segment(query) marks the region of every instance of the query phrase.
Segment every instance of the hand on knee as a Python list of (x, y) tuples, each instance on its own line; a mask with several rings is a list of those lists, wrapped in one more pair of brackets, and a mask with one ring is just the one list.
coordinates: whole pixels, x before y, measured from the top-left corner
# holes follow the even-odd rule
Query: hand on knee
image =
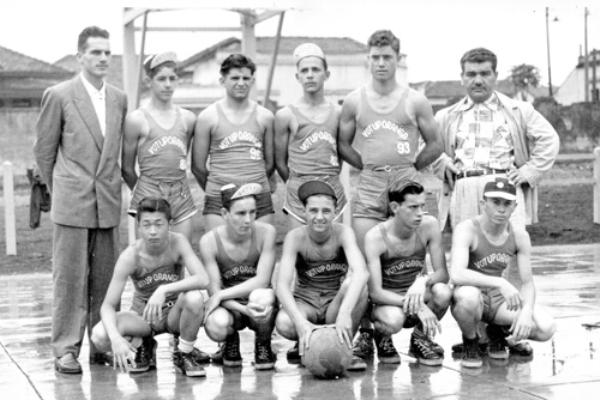
[(249, 305), (251, 303), (265, 308), (267, 307), (271, 307), (275, 304), (276, 300), (275, 294), (273, 290), (269, 288), (260, 288), (252, 291), (248, 298)]

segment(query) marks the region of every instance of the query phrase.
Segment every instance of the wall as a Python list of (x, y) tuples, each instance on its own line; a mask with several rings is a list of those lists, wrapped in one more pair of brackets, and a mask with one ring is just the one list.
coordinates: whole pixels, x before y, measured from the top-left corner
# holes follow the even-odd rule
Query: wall
[(3, 108), (0, 111), (0, 163), (7, 160), (12, 162), (14, 166), (14, 170), (16, 174), (25, 174), (25, 170), (33, 164), (33, 157), (32, 148), (35, 138), (35, 125), (39, 112), (38, 108), (17, 109)]

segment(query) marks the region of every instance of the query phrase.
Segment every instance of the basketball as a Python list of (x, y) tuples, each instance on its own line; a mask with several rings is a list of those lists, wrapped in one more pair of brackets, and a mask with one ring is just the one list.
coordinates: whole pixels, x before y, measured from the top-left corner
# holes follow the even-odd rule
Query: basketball
[(309, 348), (304, 353), (302, 361), (305, 367), (315, 376), (319, 378), (330, 379), (343, 376), (352, 359), (352, 350), (346, 345), (341, 343), (333, 326), (329, 325), (317, 327), (312, 333), (309, 342)]

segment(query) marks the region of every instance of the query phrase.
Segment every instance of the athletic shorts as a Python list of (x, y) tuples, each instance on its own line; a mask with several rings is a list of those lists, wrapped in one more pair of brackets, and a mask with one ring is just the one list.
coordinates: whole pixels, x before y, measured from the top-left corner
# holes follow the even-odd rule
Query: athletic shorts
[(356, 192), (352, 201), (352, 217), (374, 219), (380, 221), (384, 221), (389, 217), (388, 196), (387, 192), (389, 188), (394, 182), (404, 179), (411, 179), (419, 182), (419, 175), (417, 171), (414, 167), (401, 167), (382, 166), (371, 168), (365, 167), (359, 174)]
[(500, 306), (506, 301), (498, 288), (480, 288), (481, 294), (481, 300), (483, 303), (483, 308), (482, 321), (489, 323), (493, 322)]
[[(160, 321), (158, 322), (149, 323), (153, 334), (154, 335), (167, 332), (174, 333), (169, 330), (168, 323), (168, 317), (171, 310), (175, 304), (178, 298), (174, 298), (165, 302), (162, 307), (162, 317)], [(142, 299), (138, 298), (134, 296), (132, 304), (130, 311), (134, 312), (141, 316), (143, 315), (144, 308), (146, 307), (147, 302)]]
[(296, 302), (303, 303), (314, 309), (314, 313), (311, 315), (307, 315), (307, 319), (312, 323), (317, 324), (324, 324), (328, 308), (337, 294), (337, 291), (325, 290), (317, 290), (315, 289), (311, 290), (296, 288), (294, 292), (294, 298)]
[(190, 218), (197, 213), (197, 209), (194, 203), (189, 186), (186, 180), (175, 181), (171, 182), (159, 181), (142, 175), (138, 180), (133, 192), (128, 213), (132, 216), (136, 216), (138, 203), (145, 197), (155, 197), (162, 198), (168, 201), (170, 206), (171, 212), (172, 222), (176, 224)]
[(347, 204), (346, 196), (342, 185), (339, 176), (290, 176), (286, 184), (286, 193), (283, 206), (283, 212), (291, 216), (303, 224), (307, 223), (304, 216), (304, 207), (298, 196), (298, 188), (305, 182), (313, 180), (323, 181), (331, 185), (335, 192), (337, 197), (337, 204), (335, 212), (335, 219), (338, 219), (342, 214)]
[[(274, 212), (273, 205), (270, 192), (259, 193), (256, 197), (257, 209), (257, 218), (260, 218), (269, 214), (273, 214)], [(221, 215), (222, 202), (220, 196), (212, 196), (206, 195), (204, 200), (204, 204), (203, 215), (214, 214)]]

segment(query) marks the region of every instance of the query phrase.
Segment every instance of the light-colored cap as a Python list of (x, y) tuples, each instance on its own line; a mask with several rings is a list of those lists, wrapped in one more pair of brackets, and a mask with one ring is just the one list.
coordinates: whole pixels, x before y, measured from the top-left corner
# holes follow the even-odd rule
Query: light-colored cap
[(161, 53), (147, 57), (144, 63), (146, 70), (151, 70), (165, 63), (170, 62), (177, 64), (178, 62), (176, 54), (173, 52), (165, 52)]
[(300, 60), (306, 57), (313, 56), (325, 60), (325, 56), (321, 48), (317, 45), (313, 43), (304, 43), (298, 46), (297, 46), (293, 53), (294, 62), (295, 62), (296, 66)]
[(230, 203), (232, 201), (241, 198), (249, 196), (255, 196), (263, 192), (263, 188), (261, 184), (255, 183), (247, 183), (240, 186), (232, 183), (223, 186), (220, 188), (222, 204)]

